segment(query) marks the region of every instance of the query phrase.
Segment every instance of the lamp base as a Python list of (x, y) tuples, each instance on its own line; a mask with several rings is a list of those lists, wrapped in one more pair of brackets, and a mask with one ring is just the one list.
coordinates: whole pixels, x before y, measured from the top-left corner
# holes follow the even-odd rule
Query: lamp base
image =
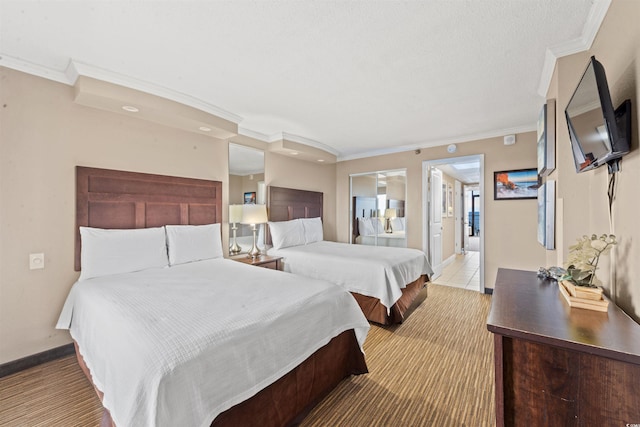
[(233, 233), (233, 243), (230, 247), (230, 254), (233, 255), (239, 254), (242, 250), (242, 248), (237, 244), (236, 235), (237, 226), (236, 226), (234, 222), (232, 229)]
[(253, 238), (253, 243), (252, 247), (248, 252), (246, 257), (254, 259), (259, 257), (263, 254), (257, 246), (257, 233), (256, 226), (252, 224)]

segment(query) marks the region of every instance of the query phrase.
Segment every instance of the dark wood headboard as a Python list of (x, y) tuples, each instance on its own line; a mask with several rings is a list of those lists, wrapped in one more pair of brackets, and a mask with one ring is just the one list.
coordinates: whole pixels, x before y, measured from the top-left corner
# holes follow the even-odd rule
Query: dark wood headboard
[(81, 244), (79, 226), (114, 229), (126, 229), (156, 227), (167, 225), (200, 225), (222, 222), (222, 182), (214, 181), (92, 168), (76, 166), (76, 213), (75, 270), (79, 271), (81, 266), (80, 262)]
[(313, 218), (318, 217), (322, 218), (323, 214), (323, 193), (319, 192), (277, 187), (270, 186), (268, 194), (268, 215), (270, 221), (284, 221), (301, 218)]

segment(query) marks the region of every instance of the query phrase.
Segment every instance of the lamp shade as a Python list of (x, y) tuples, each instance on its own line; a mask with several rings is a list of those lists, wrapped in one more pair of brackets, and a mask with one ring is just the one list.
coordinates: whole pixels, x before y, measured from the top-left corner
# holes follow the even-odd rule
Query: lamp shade
[(394, 208), (388, 208), (390, 209), (386, 209), (385, 212), (384, 217), (387, 218), (395, 218), (397, 215), (396, 209)]
[(266, 208), (266, 205), (260, 205), (246, 204), (242, 206), (242, 218), (240, 222), (243, 224), (259, 224), (266, 223), (268, 220)]
[(229, 205), (229, 223), (238, 223), (241, 221), (242, 217), (243, 209), (243, 205), (237, 204), (233, 205)]

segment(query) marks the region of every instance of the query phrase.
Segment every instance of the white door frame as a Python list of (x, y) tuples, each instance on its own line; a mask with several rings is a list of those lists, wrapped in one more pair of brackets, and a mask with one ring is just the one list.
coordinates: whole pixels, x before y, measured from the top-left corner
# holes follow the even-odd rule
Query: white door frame
[(464, 219), (463, 215), (464, 211), (463, 207), (464, 195), (462, 191), (462, 183), (456, 179), (454, 183), (454, 218), (455, 222), (454, 233), (455, 242), (454, 249), (456, 254), (461, 254), (463, 245)]
[(430, 168), (438, 165), (454, 163), (462, 163), (477, 160), (480, 165), (480, 180), (479, 184), (480, 192), (480, 220), (479, 218), (481, 232), (479, 245), (480, 259), (479, 274), (480, 272), (480, 292), (484, 294), (485, 288), (485, 258), (484, 253), (485, 247), (484, 238), (486, 234), (484, 224), (485, 220), (484, 209), (485, 187), (484, 172), (484, 154), (466, 156), (422, 161), (422, 204), (423, 234), (422, 238), (423, 242), (423, 251), (428, 254), (429, 242), (430, 238), (429, 221), (431, 198), (429, 185), (427, 185)]
[(442, 251), (442, 235), (443, 225), (442, 221), (443, 215), (446, 216), (446, 213), (443, 214), (443, 209), (446, 209), (446, 184), (444, 184), (442, 171), (437, 168), (429, 168), (428, 175), (429, 179), (428, 184), (430, 197), (429, 204), (430, 206), (427, 224), (429, 230), (428, 237), (428, 249), (426, 252), (433, 271), (433, 275), (432, 279), (438, 278), (442, 273), (443, 266)]

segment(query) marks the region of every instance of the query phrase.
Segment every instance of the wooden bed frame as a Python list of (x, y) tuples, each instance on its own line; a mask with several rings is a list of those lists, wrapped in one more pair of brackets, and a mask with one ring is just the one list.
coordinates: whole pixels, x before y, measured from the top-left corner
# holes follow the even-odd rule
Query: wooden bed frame
[[(301, 218), (322, 217), (323, 199), (323, 193), (311, 191), (269, 186), (268, 195), (268, 213), (270, 221), (285, 221)], [(376, 298), (352, 292), (353, 295), (369, 321), (385, 325), (402, 323), (420, 292), (426, 285), (428, 279), (426, 275), (422, 275), (416, 280), (406, 285), (402, 292), (401, 298), (392, 306), (389, 315), (386, 307)]]
[[(76, 170), (77, 191), (76, 210), (76, 270), (80, 269), (80, 242), (79, 226), (124, 229), (154, 227), (172, 224), (186, 224), (197, 225), (221, 222), (222, 202), (221, 182), (82, 167), (78, 166)], [(353, 330), (348, 330), (337, 336), (290, 372), (246, 401), (242, 402), (217, 416), (211, 426), (259, 425), (276, 427), (299, 423), (309, 411), (339, 383), (348, 376), (368, 372), (364, 359)], [(102, 392), (95, 387), (90, 373), (82, 357), (78, 344), (74, 342), (78, 361), (102, 402)], [(109, 413), (105, 408), (100, 426), (114, 426)]]

